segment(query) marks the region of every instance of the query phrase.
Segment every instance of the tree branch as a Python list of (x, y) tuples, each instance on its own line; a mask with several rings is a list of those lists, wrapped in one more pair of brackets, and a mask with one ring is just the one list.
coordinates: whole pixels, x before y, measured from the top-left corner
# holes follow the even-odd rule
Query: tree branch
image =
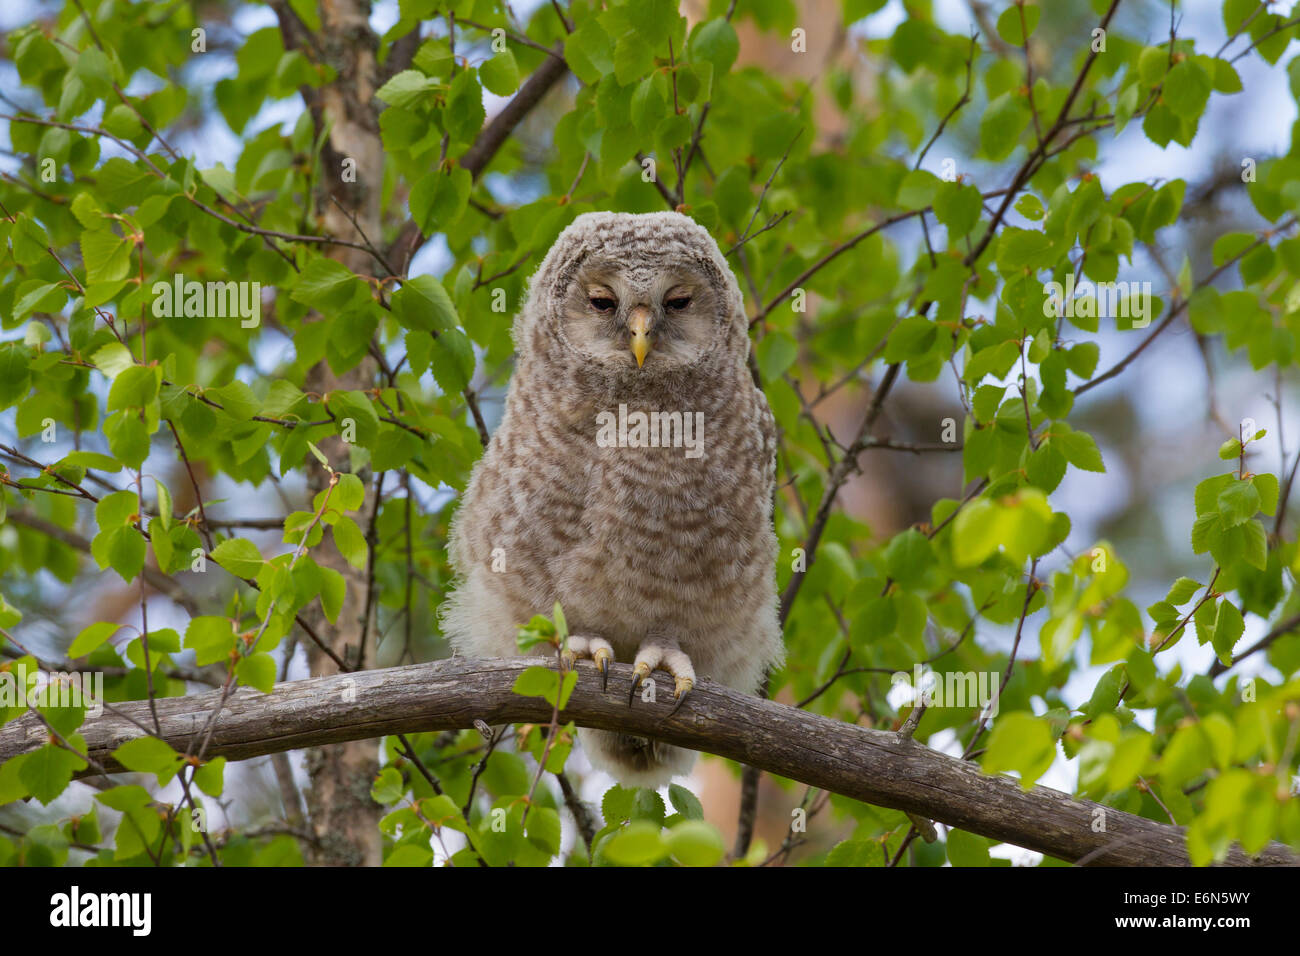
[[(480, 132), (475, 141), (459, 159), (459, 166), (469, 170), (473, 179), (477, 180), (515, 128), (544, 97), (568, 72), (567, 64), (562, 56), (562, 45), (557, 43), (550, 56), (543, 60), (506, 105)], [(387, 252), (389, 257), (396, 260), (403, 274), (407, 271), (412, 258), (427, 239), (413, 220), (407, 220)]]
[[(871, 730), (738, 693), (705, 679), (673, 714), (671, 701), (628, 707), (618, 687), (631, 682), (632, 668), (624, 663), (611, 666), (611, 692), (602, 694), (599, 671), (586, 661), (578, 663), (579, 681), (561, 718), (584, 726), (648, 736), (688, 748), (703, 750), (879, 806), (899, 809), (1069, 861), (1085, 860), (1090, 865), (1188, 866), (1183, 830), (1039, 786), (1026, 790), (1010, 777), (984, 774), (978, 767), (885, 731)], [(550, 721), (552, 707), (545, 700), (513, 694), (514, 680), (538, 659), (477, 660), (455, 658), (436, 662), (278, 684), (268, 696), (243, 687), (223, 701), (221, 691), (156, 701), (164, 740), (183, 753), (202, 733), (213, 708), (223, 706), (222, 719), (214, 725), (206, 755), (245, 759), (294, 749), (400, 733), (469, 728), (477, 718), (491, 724)], [(114, 748), (142, 734), (131, 718), (147, 713), (146, 702), (131, 702), (80, 727), (90, 759), (112, 772), (124, 769), (111, 755)], [(0, 727), (0, 762), (46, 744), (49, 733), (30, 713)], [(1230, 865), (1300, 865), (1300, 860), (1285, 847), (1274, 843), (1253, 859), (1234, 847), (1225, 861)], [(1106, 832), (1094, 832), (1094, 818), (1104, 812)]]

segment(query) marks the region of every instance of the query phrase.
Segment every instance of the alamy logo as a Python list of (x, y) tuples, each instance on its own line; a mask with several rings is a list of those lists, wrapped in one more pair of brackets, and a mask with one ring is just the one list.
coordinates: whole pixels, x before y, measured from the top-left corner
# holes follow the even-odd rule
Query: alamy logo
[(618, 412), (604, 411), (597, 414), (597, 445), (602, 448), (616, 447), (621, 448), (685, 448), (685, 458), (700, 458), (703, 454), (704, 412), (628, 412), (626, 404), (619, 404)]
[(911, 689), (911, 701), (914, 705), (939, 708), (948, 707), (964, 708), (978, 706), (984, 718), (996, 717), (999, 711), (1000, 676), (995, 672), (947, 672), (944, 676), (922, 668), (921, 664), (915, 664), (912, 676), (902, 670), (891, 675), (891, 687), (904, 686)]
[(1129, 318), (1133, 329), (1141, 329), (1150, 325), (1152, 309), (1152, 284), (1148, 282), (1099, 282), (1095, 284), (1085, 280), (1076, 286), (1073, 273), (1069, 273), (1064, 284), (1053, 281), (1044, 284), (1044, 291), (1048, 298), (1044, 301), (1043, 312), (1045, 317), (1092, 318)]
[(104, 692), (104, 674), (100, 671), (46, 673), (37, 669), (29, 669), (20, 662), (15, 668), (0, 670), (0, 707), (65, 708), (84, 707), (88, 716), (99, 717), (103, 714)]
[(73, 885), (68, 893), (56, 893), (51, 898), (50, 925), (54, 927), (130, 927), (134, 936), (148, 936), (151, 931), (151, 894), (146, 892), (122, 893), (81, 893), (78, 886)]
[(186, 280), (182, 274), (176, 273), (172, 282), (161, 281), (154, 283), (151, 290), (154, 296), (153, 313), (155, 317), (213, 317), (218, 318), (239, 317), (241, 328), (256, 328), (260, 324), (261, 282), (210, 281), (205, 284), (195, 280)]

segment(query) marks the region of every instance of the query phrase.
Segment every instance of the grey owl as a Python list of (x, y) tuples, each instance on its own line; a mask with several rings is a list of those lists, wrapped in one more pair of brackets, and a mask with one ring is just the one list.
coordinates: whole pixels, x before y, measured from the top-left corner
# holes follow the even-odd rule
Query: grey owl
[[(658, 667), (675, 677), (674, 696), (686, 695), (699, 675), (751, 694), (783, 656), (774, 576), (777, 542), (771, 519), (775, 474), (775, 424), (766, 400), (749, 373), (747, 323), (737, 282), (708, 231), (681, 213), (600, 213), (582, 214), (560, 235), (533, 276), (512, 332), (518, 358), (501, 423), (474, 470), (451, 529), (448, 552), (459, 584), (442, 609), (443, 628), (458, 652), (477, 657), (515, 656), (517, 626), (560, 601), (570, 629), (569, 652), (593, 659), (605, 674), (610, 659), (634, 662), (636, 687)], [(658, 787), (692, 768), (695, 753), (629, 734), (582, 729), (578, 738), (592, 763), (628, 785)]]

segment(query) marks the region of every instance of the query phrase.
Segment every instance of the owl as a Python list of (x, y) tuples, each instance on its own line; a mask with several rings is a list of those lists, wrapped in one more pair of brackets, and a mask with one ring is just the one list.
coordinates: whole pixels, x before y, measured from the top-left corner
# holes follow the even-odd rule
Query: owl
[[(475, 657), (515, 656), (518, 625), (560, 603), (569, 627), (568, 653), (593, 660), (607, 681), (609, 661), (631, 661), (635, 671), (627, 706), (644, 706), (655, 668), (671, 674), (677, 705), (700, 675), (750, 694), (783, 656), (775, 578), (777, 542), (771, 518), (775, 475), (775, 426), (771, 410), (748, 370), (747, 324), (737, 281), (708, 231), (679, 212), (636, 214), (598, 212), (581, 215), (563, 231), (529, 281), (527, 299), (512, 328), (518, 358), (501, 422), (472, 475), (450, 530), (449, 555), (458, 583), (441, 610), (444, 630), (458, 652)], [(578, 738), (593, 765), (629, 786), (659, 787), (692, 768), (695, 753), (631, 734), (582, 729)]]

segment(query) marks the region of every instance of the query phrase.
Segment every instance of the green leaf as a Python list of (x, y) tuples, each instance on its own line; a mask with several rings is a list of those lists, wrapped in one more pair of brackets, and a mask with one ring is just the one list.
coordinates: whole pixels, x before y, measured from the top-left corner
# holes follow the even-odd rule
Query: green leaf
[(1244, 632), (1244, 621), (1241, 613), (1231, 601), (1226, 599), (1220, 602), (1212, 639), (1213, 646), (1220, 661), (1225, 665), (1231, 665), (1234, 647)]
[(391, 307), (394, 315), (405, 328), (435, 333), (443, 332), (456, 328), (459, 322), (455, 307), (443, 284), (433, 276), (423, 275), (409, 280), (392, 296)]
[(1271, 516), (1275, 515), (1277, 511), (1279, 495), (1279, 484), (1276, 476), (1266, 473), (1254, 475), (1251, 480), (1259, 497), (1259, 510), (1265, 514)]
[(3, 595), (4, 594), (0, 594), (0, 627), (13, 627), (22, 620), (22, 614), (17, 609), (8, 604)]
[(844, 840), (834, 846), (827, 855), (825, 865), (832, 868), (859, 868), (883, 866), (889, 861), (884, 858), (883, 845), (875, 840)]
[(346, 592), (346, 582), (340, 573), (331, 568), (320, 567), (319, 571), (321, 576), (320, 597), (321, 606), (328, 620), (332, 623), (336, 622), (341, 611)]
[(354, 474), (346, 473), (340, 475), (331, 500), (331, 505), (336, 508), (350, 512), (359, 510), (364, 503), (366, 491), (365, 486), (360, 477)]
[(161, 369), (156, 366), (149, 367), (133, 365), (124, 369), (114, 380), (108, 396), (107, 409), (111, 411), (126, 408), (139, 408), (150, 405), (157, 396), (161, 383)]
[(1180, 577), (1174, 583), (1167, 594), (1166, 601), (1173, 605), (1177, 606), (1187, 603), (1195, 593), (1204, 586), (1192, 578)]
[(1029, 220), (1036, 221), (1043, 219), (1045, 213), (1041, 200), (1036, 196), (1028, 193), (1021, 196), (1014, 205), (1017, 212)]
[(453, 394), (464, 391), (468, 386), (475, 369), (476, 361), (470, 339), (459, 329), (452, 329), (436, 337), (430, 357), (431, 369), (435, 379), (445, 393)]
[(991, 160), (996, 161), (1006, 158), (1016, 146), (1020, 136), (1030, 121), (1032, 115), (1020, 96), (1008, 91), (995, 98), (982, 115), (980, 125), (980, 150)]
[(670, 850), (661, 836), (661, 829), (659, 825), (646, 821), (634, 821), (615, 834), (604, 846), (604, 855), (613, 863), (624, 866), (644, 866), (652, 864), (669, 854)]
[(362, 445), (368, 445), (376, 439), (379, 427), (379, 419), (371, 400), (362, 391), (340, 391), (330, 393), (327, 404), (331, 413), (340, 429), (355, 428), (355, 442)]
[(1041, 10), (1035, 5), (1028, 5), (1014, 1), (998, 18), (996, 25), (997, 32), (1004, 41), (1016, 47), (1022, 46), (1027, 38), (1032, 35), (1037, 25)]
[(998, 531), (1001, 514), (997, 506), (989, 499), (977, 499), (959, 513), (954, 524), (953, 535), (954, 558), (959, 566), (968, 566), (980, 563), (995, 552), (1000, 542)]
[(139, 413), (129, 409), (124, 409), (116, 412), (105, 421), (103, 427), (110, 451), (127, 468), (140, 469), (150, 452), (150, 438), (144, 422), (140, 418)]
[(1233, 474), (1224, 474), (1205, 479), (1195, 487), (1195, 511), (1198, 516), (1209, 514), (1217, 514), (1219, 493), (1236, 480)]
[(242, 382), (236, 380), (218, 388), (208, 390), (208, 396), (221, 405), (224, 412), (239, 421), (248, 421), (261, 410), (261, 404), (250, 387)]
[(562, 835), (562, 827), (559, 815), (553, 808), (541, 806), (534, 806), (529, 814), (525, 832), (530, 842), (537, 846), (548, 856), (555, 856), (560, 850)]
[(121, 624), (110, 622), (97, 622), (83, 629), (77, 636), (69, 647), (67, 654), (70, 659), (74, 659), (86, 656), (96, 649), (121, 628)]
[(1234, 481), (1220, 492), (1217, 503), (1218, 513), (1224, 527), (1231, 527), (1241, 524), (1259, 513), (1261, 503), (1260, 496), (1252, 481)]
[(1056, 755), (1055, 739), (1047, 721), (1024, 712), (1014, 712), (1001, 715), (995, 719), (982, 764), (986, 772), (1018, 771), (1022, 788), (1028, 790), (1051, 765)]
[(792, 365), (798, 356), (798, 345), (791, 336), (781, 332), (776, 332), (765, 336), (757, 343), (756, 352), (759, 368), (764, 381), (772, 381), (777, 379)]
[(313, 258), (302, 268), (290, 297), (295, 301), (327, 313), (339, 312), (365, 290), (354, 274), (342, 264), (327, 258)]
[(1145, 86), (1154, 86), (1164, 77), (1169, 67), (1169, 50), (1159, 47), (1148, 46), (1144, 48), (1139, 55), (1138, 62), (1138, 74), (1141, 81)]
[(585, 84), (594, 85), (614, 69), (614, 43), (595, 16), (589, 16), (582, 19), (573, 33), (565, 38), (565, 59), (576, 76)]
[(432, 860), (432, 849), (428, 846), (406, 843), (395, 846), (385, 857), (382, 866), (387, 867), (428, 868)]
[(236, 675), (240, 683), (255, 688), (263, 693), (269, 694), (273, 688), (276, 677), (276, 664), (275, 659), (270, 653), (260, 652), (251, 655), (240, 660), (236, 667)]
[(700, 60), (712, 64), (715, 78), (727, 72), (734, 63), (739, 53), (740, 46), (738, 37), (734, 28), (726, 19), (718, 18), (703, 23), (693, 32), (688, 45), (689, 55), (693, 60)]
[(340, 553), (354, 567), (361, 570), (366, 568), (368, 559), (368, 547), (363, 534), (356, 522), (344, 515), (338, 518), (332, 526), (333, 540)]
[(94, 283), (124, 279), (130, 273), (132, 244), (130, 240), (124, 239), (109, 231), (89, 230), (82, 233), (80, 244), (88, 282)]
[(512, 52), (508, 48), (487, 60), (479, 68), (479, 75), (485, 89), (498, 96), (508, 96), (518, 88), (520, 77), (518, 65)]
[(192, 619), (186, 629), (185, 636), (185, 647), (195, 652), (197, 665), (204, 666), (227, 660), (236, 643), (236, 636), (231, 622), (228, 618), (213, 616), (200, 616)]
[(39, 283), (16, 302), (13, 311), (13, 321), (18, 322), (36, 312), (48, 314), (56, 314), (61, 311), (67, 300), (67, 291), (56, 283)]
[(931, 205), (934, 200), (936, 192), (943, 183), (938, 177), (926, 170), (912, 170), (905, 174), (899, 185), (896, 201), (899, 206), (910, 209), (919, 209)]
[(125, 370), (134, 366), (135, 362), (128, 349), (119, 342), (111, 342), (94, 353), (91, 362), (112, 381)]
[(1178, 116), (1186, 120), (1197, 120), (1205, 109), (1213, 84), (1207, 72), (1193, 59), (1185, 59), (1174, 66), (1165, 77), (1162, 96), (1167, 106)]
[(219, 756), (205, 763), (195, 770), (193, 779), (195, 784), (206, 794), (213, 797), (221, 797), (224, 787), (224, 768), (228, 758)]
[(459, 142), (468, 142), (473, 139), (484, 122), (485, 112), (482, 100), (482, 92), (476, 71), (469, 69), (461, 71), (453, 78), (447, 100), (447, 105), (443, 112), (443, 118), (448, 132), (453, 140)]
[(1057, 434), (1053, 433), (1052, 444), (1062, 452), (1069, 463), (1082, 470), (1096, 472), (1105, 472), (1105, 467), (1101, 454), (1093, 438), (1086, 433), (1072, 430)]
[(118, 785), (96, 794), (96, 800), (113, 809), (125, 813), (135, 810), (142, 809), (150, 804), (153, 799), (149, 792), (139, 785)]
[(26, 350), (11, 344), (8, 348), (0, 346), (0, 408), (4, 408), (26, 395), (30, 387), (29, 359)]
[(113, 751), (113, 755), (123, 766), (132, 771), (155, 774), (160, 784), (166, 784), (175, 774), (183, 762), (183, 757), (171, 748), (166, 742), (152, 736), (141, 736), (127, 741)]
[(381, 769), (372, 786), (370, 793), (373, 800), (378, 803), (387, 805), (395, 803), (401, 799), (407, 788), (401, 773), (395, 767), (388, 766)]
[(248, 579), (256, 578), (262, 567), (263, 560), (256, 546), (246, 539), (232, 538), (224, 541), (213, 550), (212, 555), (219, 565), (238, 577)]
[(142, 570), (146, 555), (147, 547), (143, 538), (134, 527), (117, 527), (100, 533), (92, 542), (92, 554), (100, 565), (101, 569), (111, 567), (126, 581), (132, 581)]
[(903, 587), (914, 587), (920, 584), (934, 561), (932, 545), (927, 537), (915, 529), (910, 529), (895, 536), (891, 541), (885, 552), (885, 565), (890, 577)]
[(375, 92), (375, 97), (388, 105), (407, 108), (415, 107), (431, 99), (440, 84), (417, 70), (408, 69), (397, 73)]
[(935, 193), (933, 205), (936, 218), (949, 229), (950, 238), (964, 236), (972, 230), (978, 222), (982, 204), (981, 194), (975, 186), (952, 182), (942, 184)]
[(671, 855), (683, 865), (694, 867), (711, 867), (720, 862), (725, 854), (725, 849), (722, 838), (716, 828), (700, 819), (680, 822), (668, 830), (663, 840), (663, 844)]
[(946, 846), (948, 858), (954, 867), (987, 867), (992, 865), (989, 850), (989, 842), (986, 838), (957, 829), (951, 829), (947, 835)]
[(637, 788), (626, 788), (616, 784), (603, 795), (601, 807), (603, 819), (607, 825), (614, 826), (630, 819), (635, 805)]
[(1007, 227), (1001, 234), (998, 241), (997, 256), (997, 264), (999, 271), (1006, 275), (1026, 269), (1035, 271), (1047, 262), (1044, 258), (1051, 250), (1051, 240), (1042, 232)]
[(522, 696), (537, 697), (544, 697), (554, 694), (559, 684), (560, 676), (557, 672), (546, 667), (534, 666), (528, 668), (518, 676), (512, 688), (513, 692)]
[(1053, 516), (1042, 490), (1026, 487), (1000, 501), (978, 498), (960, 512), (953, 524), (953, 558), (960, 567), (977, 565), (1001, 549), (1014, 563), (1022, 563), (1028, 556), (1040, 554), (1050, 543), (1053, 526)]
[[(447, 173), (435, 168), (419, 179), (411, 190), (409, 200), (412, 217), (426, 235), (446, 230), (460, 220), (466, 209), (472, 188), (472, 175), (468, 169), (457, 167)], [(455, 313), (449, 298), (437, 304), (438, 311), (447, 313), (447, 319), (435, 318), (433, 329), (449, 328), (455, 324)], [(423, 283), (430, 285), (429, 292), (436, 293), (432, 286), (442, 287), (432, 276), (420, 276), (405, 283), (397, 296), (414, 284)], [(411, 324), (420, 321), (422, 316), (412, 317), (410, 323), (399, 314), (399, 320), (408, 328), (430, 328), (423, 324)], [(395, 313), (398, 309), (394, 300), (393, 306)]]
[(704, 813), (702, 805), (697, 797), (688, 789), (678, 784), (669, 784), (669, 798), (675, 811), (687, 820), (704, 820)]
[[(56, 744), (48, 744), (26, 755), (18, 773), (19, 779), (31, 795), (43, 805), (48, 805), (65, 791), (70, 783), (74, 773), (86, 767), (88, 763), (75, 754)], [(75, 734), (69, 741), (84, 748), (84, 740)]]

